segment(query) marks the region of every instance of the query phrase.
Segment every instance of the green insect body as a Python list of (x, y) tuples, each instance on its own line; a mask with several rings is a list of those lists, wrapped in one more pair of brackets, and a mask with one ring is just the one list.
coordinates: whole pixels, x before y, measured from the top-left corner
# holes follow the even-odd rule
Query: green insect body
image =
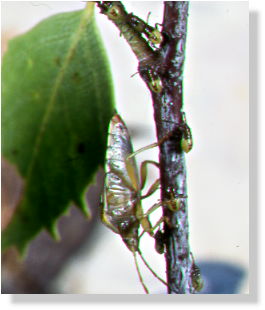
[(132, 26), (137, 31), (144, 34), (151, 43), (156, 44), (160, 44), (162, 41), (162, 35), (159, 30), (149, 25), (141, 19), (133, 14), (131, 13), (132, 14), (128, 14), (127, 19), (128, 17), (128, 21)]
[(185, 123), (185, 127), (183, 131), (183, 135), (181, 141), (181, 147), (183, 151), (187, 153), (191, 150), (193, 146), (193, 142), (192, 135), (190, 127), (186, 124)]
[(192, 264), (191, 277), (192, 281), (192, 285), (194, 289), (198, 292), (201, 291), (204, 285), (203, 278), (202, 280), (200, 268), (196, 265), (192, 252), (191, 254), (193, 263)]
[(151, 69), (146, 71), (147, 81), (148, 79), (148, 84), (150, 88), (153, 92), (158, 93), (162, 92), (163, 88), (162, 82), (158, 74), (152, 70)]
[(183, 151), (187, 153), (191, 150), (193, 146), (193, 142), (192, 133), (190, 128), (187, 123), (186, 118), (186, 116), (184, 112), (183, 113), (183, 123), (180, 127), (182, 132), (181, 147)]
[(201, 291), (204, 285), (203, 280), (202, 281), (200, 270), (198, 266), (196, 265), (193, 266), (192, 277), (192, 284), (194, 288), (197, 292)]

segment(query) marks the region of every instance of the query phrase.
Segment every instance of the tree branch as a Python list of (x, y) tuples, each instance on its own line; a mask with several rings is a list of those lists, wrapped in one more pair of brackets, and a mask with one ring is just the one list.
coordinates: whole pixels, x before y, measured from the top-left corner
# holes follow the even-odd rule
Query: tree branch
[[(162, 28), (163, 40), (159, 49), (154, 50), (135, 28), (127, 21), (128, 14), (120, 2), (103, 2), (98, 4), (102, 11), (119, 29), (129, 44), (139, 61), (138, 71), (150, 90), (152, 96), (158, 141), (163, 141), (160, 145), (160, 166), (161, 200), (165, 202), (175, 203), (177, 211), (171, 211), (166, 204), (163, 208), (163, 215), (167, 220), (164, 225), (164, 239), (166, 247), (166, 257), (168, 294), (184, 294), (195, 293), (195, 288), (200, 286), (199, 271), (195, 264), (189, 248), (189, 235), (188, 214), (185, 159), (182, 144), (184, 133), (183, 129), (187, 127), (182, 109), (183, 100), (182, 86), (188, 11), (188, 1), (166, 1), (164, 7), (164, 16)], [(116, 13), (120, 16), (115, 17)]]
[[(187, 24), (188, 10), (188, 2), (165, 2), (163, 26), (162, 32), (165, 39), (161, 48), (161, 65), (158, 69), (163, 85), (163, 94), (152, 94), (157, 133), (159, 140), (171, 132), (175, 132), (174, 139), (170, 139), (161, 145), (160, 150), (160, 165), (162, 200), (172, 199), (172, 192), (175, 199), (182, 197), (187, 197), (185, 157), (181, 145), (181, 134), (180, 129), (183, 123), (182, 104), (183, 90), (182, 86)], [(175, 294), (195, 293), (192, 284), (193, 261), (190, 254), (189, 241), (188, 208), (187, 199), (182, 198), (179, 211), (173, 212), (164, 206), (163, 215), (169, 219), (170, 225), (165, 224), (166, 257), (168, 288), (168, 293)]]

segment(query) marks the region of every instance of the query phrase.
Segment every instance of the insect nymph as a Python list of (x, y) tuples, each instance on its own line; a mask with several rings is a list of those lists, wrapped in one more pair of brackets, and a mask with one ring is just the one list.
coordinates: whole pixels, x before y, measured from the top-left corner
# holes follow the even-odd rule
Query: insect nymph
[(127, 18), (129, 23), (139, 32), (143, 33), (152, 44), (160, 44), (162, 41), (162, 35), (159, 30), (149, 25), (147, 25), (149, 24), (138, 17), (131, 13), (127, 15)]
[[(143, 260), (139, 247), (139, 232), (140, 225), (146, 231), (151, 234), (152, 228), (150, 223), (148, 217), (144, 215), (141, 204), (141, 190), (144, 185), (146, 177), (146, 165), (153, 161), (147, 161), (142, 164), (141, 169), (143, 177), (141, 181), (138, 175), (136, 162), (134, 157), (129, 157), (133, 152), (131, 141), (126, 125), (118, 114), (115, 114), (111, 120), (110, 124), (107, 148), (106, 156), (104, 194), (103, 193), (104, 200), (102, 205), (101, 216), (103, 223), (109, 227), (113, 231), (121, 236), (128, 249), (133, 253), (139, 278), (147, 294), (148, 291), (144, 284), (137, 265), (136, 254), (138, 252)], [(156, 181), (145, 196), (146, 197), (152, 194), (158, 188), (158, 181)], [(144, 261), (147, 266), (156, 277), (161, 280), (152, 270)], [(162, 280), (165, 285), (166, 283)]]

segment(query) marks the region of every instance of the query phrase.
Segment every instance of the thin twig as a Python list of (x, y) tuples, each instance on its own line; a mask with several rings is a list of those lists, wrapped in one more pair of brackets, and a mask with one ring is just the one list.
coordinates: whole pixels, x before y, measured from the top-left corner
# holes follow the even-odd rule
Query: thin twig
[[(172, 132), (176, 133), (173, 139), (166, 140), (160, 147), (160, 163), (161, 197), (162, 201), (187, 196), (185, 158), (183, 150), (181, 148), (181, 133), (179, 129), (183, 123), (183, 115), (182, 111), (183, 97), (182, 86), (186, 36), (188, 11), (188, 2), (170, 1), (165, 3), (164, 18), (162, 32), (164, 36), (164, 40), (161, 49), (160, 65), (154, 68), (162, 79), (163, 89), (163, 93), (152, 93), (153, 102), (158, 140)], [(168, 293), (173, 294), (186, 294), (195, 292), (192, 283), (192, 270), (193, 262), (190, 254), (189, 241), (188, 212), (187, 199), (181, 199), (181, 208), (176, 212), (172, 212), (165, 206), (163, 210), (163, 215), (169, 219), (169, 225), (165, 222), (166, 263), (167, 267)]]
[[(161, 201), (176, 201), (181, 197), (180, 207), (178, 211), (171, 211), (167, 206), (163, 207), (163, 215), (167, 220), (164, 225), (165, 235), (167, 275), (168, 294), (183, 294), (196, 293), (192, 283), (193, 265), (194, 265), (189, 246), (189, 239), (186, 178), (185, 156), (181, 146), (182, 131), (184, 120), (182, 109), (182, 86), (188, 11), (188, 1), (165, 1), (164, 17), (162, 27), (163, 40), (159, 49), (154, 50), (149, 44), (127, 21), (127, 13), (121, 2), (106, 2), (107, 6), (102, 2), (97, 3), (103, 13), (119, 28), (120, 32), (125, 38), (139, 61), (138, 71), (150, 90), (152, 96), (158, 141), (164, 141), (159, 145), (160, 151), (160, 167)], [(115, 9), (120, 15), (117, 19)], [(154, 78), (158, 81), (156, 85)]]

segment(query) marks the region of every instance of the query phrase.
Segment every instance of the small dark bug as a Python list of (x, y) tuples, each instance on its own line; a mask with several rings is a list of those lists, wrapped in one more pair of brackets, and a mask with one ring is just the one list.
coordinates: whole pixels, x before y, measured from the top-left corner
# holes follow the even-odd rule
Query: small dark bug
[(155, 249), (159, 254), (163, 254), (165, 250), (165, 246), (164, 233), (159, 229), (158, 229), (154, 236), (155, 242)]

